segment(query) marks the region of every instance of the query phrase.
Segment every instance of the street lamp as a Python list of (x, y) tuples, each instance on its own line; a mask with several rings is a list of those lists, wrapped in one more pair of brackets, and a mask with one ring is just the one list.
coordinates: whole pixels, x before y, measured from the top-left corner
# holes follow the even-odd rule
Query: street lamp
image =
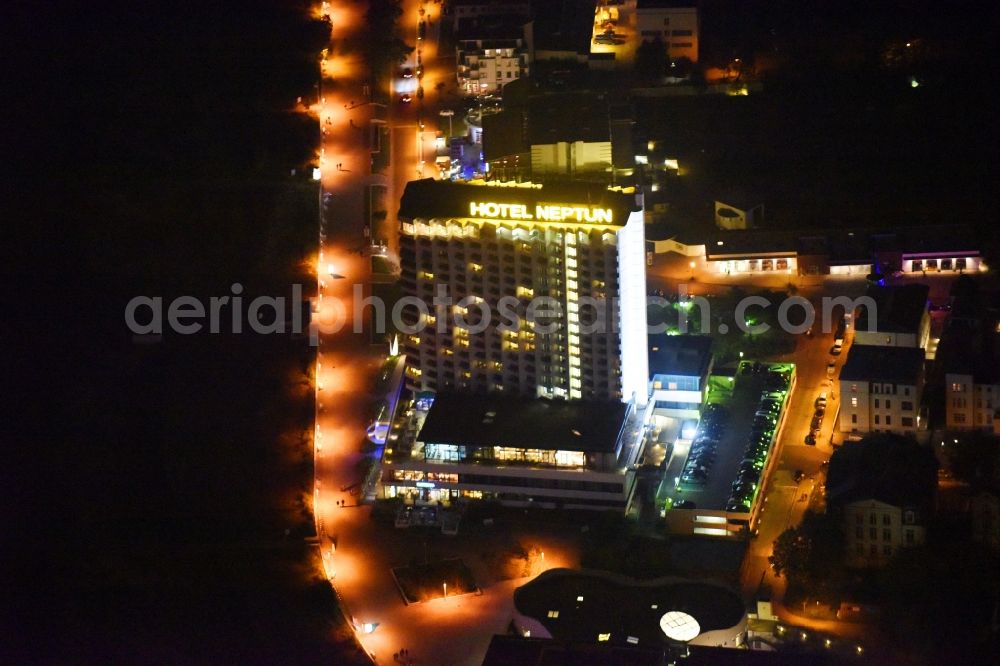
[(439, 115), (443, 117), (448, 117), (449, 127), (448, 137), (451, 138), (452, 134), (452, 119), (454, 115), (454, 110), (447, 109), (439, 111)]

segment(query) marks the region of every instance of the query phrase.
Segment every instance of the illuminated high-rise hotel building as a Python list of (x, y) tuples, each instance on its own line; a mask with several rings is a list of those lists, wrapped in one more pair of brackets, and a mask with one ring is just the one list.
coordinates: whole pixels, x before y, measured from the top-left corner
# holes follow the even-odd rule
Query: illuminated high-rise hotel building
[(619, 400), (644, 405), (649, 397), (645, 295), (645, 247), (641, 199), (632, 191), (585, 184), (457, 183), (427, 179), (408, 183), (400, 204), (403, 323), (413, 328), (401, 337), (407, 360), (407, 387), (414, 391), (488, 393), (585, 400)]

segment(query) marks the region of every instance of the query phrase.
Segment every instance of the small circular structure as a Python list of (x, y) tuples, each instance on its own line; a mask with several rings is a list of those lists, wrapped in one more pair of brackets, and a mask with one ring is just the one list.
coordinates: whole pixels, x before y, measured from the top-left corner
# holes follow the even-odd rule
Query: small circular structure
[(695, 638), (702, 632), (699, 623), (689, 614), (679, 611), (669, 611), (662, 616), (659, 623), (660, 627), (663, 632), (669, 639), (681, 642), (687, 642)]

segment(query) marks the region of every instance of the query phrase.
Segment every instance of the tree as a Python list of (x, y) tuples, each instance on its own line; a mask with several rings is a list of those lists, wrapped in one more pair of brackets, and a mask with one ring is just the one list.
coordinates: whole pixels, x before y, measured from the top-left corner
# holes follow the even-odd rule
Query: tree
[(843, 554), (843, 536), (837, 517), (833, 515), (808, 512), (804, 516), (801, 525), (789, 529), (782, 533), (775, 542), (772, 555), (768, 559), (776, 575), (784, 575), (788, 582), (791, 597), (797, 594), (807, 594), (811, 598), (834, 605), (838, 602), (844, 579)]
[(658, 37), (651, 41), (643, 41), (636, 50), (634, 70), (640, 80), (649, 83), (660, 83), (664, 76), (667, 64), (666, 44)]
[(903, 647), (930, 663), (991, 663), (995, 656), (982, 661), (982, 655), (990, 651), (990, 642), (996, 642), (996, 632), (990, 628), (999, 592), (997, 559), (980, 544), (947, 540), (902, 550), (892, 559), (879, 580), (884, 595), (882, 612), (883, 629)]
[(997, 461), (1000, 454), (1000, 440), (995, 436), (981, 432), (973, 432), (961, 435), (956, 443), (950, 444), (946, 447), (946, 453), (951, 470), (955, 477), (969, 484), (974, 491), (991, 487), (996, 483), (1000, 466)]
[(796, 580), (801, 580), (806, 576), (809, 569), (808, 565), (812, 544), (799, 527), (792, 527), (785, 530), (774, 542), (773, 551), (768, 560), (776, 576), (785, 576), (789, 581)]

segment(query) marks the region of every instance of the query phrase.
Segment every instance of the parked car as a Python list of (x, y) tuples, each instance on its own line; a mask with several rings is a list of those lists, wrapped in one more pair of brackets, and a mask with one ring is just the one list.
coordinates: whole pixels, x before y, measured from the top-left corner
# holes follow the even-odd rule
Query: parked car
[(842, 339), (834, 342), (834, 344), (830, 351), (831, 354), (835, 356), (840, 354), (842, 351), (843, 343)]
[(691, 509), (696, 508), (696, 503), (690, 500), (681, 500), (673, 503), (673, 508), (687, 509)]
[(827, 404), (827, 393), (823, 392), (816, 398), (815, 405), (817, 407), (821, 407), (825, 408)]
[(412, 97), (409, 93), (405, 93), (400, 96), (400, 101), (403, 103), (409, 103), (412, 101)]
[(405, 80), (406, 79), (412, 78), (413, 74), (413, 73), (411, 68), (407, 67), (402, 70), (402, 76)]
[(810, 433), (805, 436), (804, 443), (807, 445), (812, 446), (816, 446), (816, 436), (812, 433)]
[(827, 375), (832, 377), (835, 371), (836, 367), (836, 360), (832, 360), (828, 362), (826, 369)]

